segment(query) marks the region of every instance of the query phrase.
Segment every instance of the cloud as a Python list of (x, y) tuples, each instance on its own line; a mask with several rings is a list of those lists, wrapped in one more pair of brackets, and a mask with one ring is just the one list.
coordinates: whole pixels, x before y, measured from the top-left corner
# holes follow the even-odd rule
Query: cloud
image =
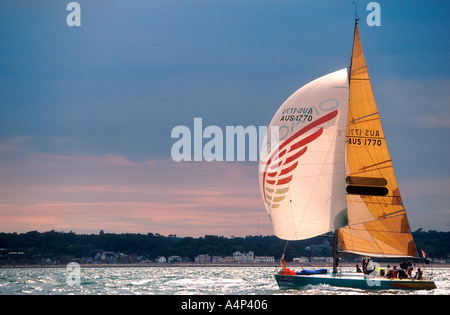
[(0, 138), (0, 152), (8, 152), (15, 151), (19, 150), (22, 145), (27, 141), (31, 139), (31, 137), (15, 137), (11, 138)]
[(450, 190), (450, 178), (446, 177), (440, 178), (436, 177), (430, 178), (409, 178), (404, 181), (400, 187), (405, 207), (407, 211), (410, 223), (413, 229), (421, 228), (447, 231), (450, 225), (450, 196), (448, 193)]
[(404, 187), (408, 192), (411, 197), (418, 198), (422, 198), (426, 196), (443, 196), (449, 198), (448, 192), (450, 191), (450, 178), (446, 177), (440, 178), (432, 177), (434, 178), (410, 178), (405, 182)]
[(139, 192), (143, 192), (140, 190), (125, 186), (103, 185), (91, 185), (93, 186), (85, 185), (77, 185), (73, 186), (62, 186), (60, 187), (58, 186), (54, 188), (62, 191), (70, 193), (81, 192), (108, 193), (122, 193)]
[(44, 154), (40, 154), (36, 156), (36, 160), (38, 159), (52, 164), (59, 163), (73, 162), (91, 165), (111, 165), (131, 167), (138, 166), (144, 166), (153, 164), (154, 162), (150, 161), (146, 161), (140, 162), (133, 161), (121, 155), (110, 154), (102, 155), (72, 155)]
[(449, 105), (450, 97), (448, 93), (450, 89), (450, 81), (446, 79), (434, 78), (400, 78), (395, 80), (373, 81), (375, 96), (380, 109), (382, 109), (382, 117), (396, 125), (424, 128), (450, 128), (450, 110)]
[(422, 126), (428, 128), (450, 128), (450, 108), (446, 107), (442, 112), (434, 113), (428, 113), (424, 115), (419, 126)]
[(258, 220), (261, 234), (271, 234), (272, 230), (261, 199), (258, 184), (256, 163), (202, 162), (192, 162), (178, 163), (168, 159), (145, 161), (134, 161), (119, 155), (61, 155), (30, 152), (17, 163), (8, 165), (8, 169), (0, 167), (0, 171), (8, 171), (14, 182), (0, 177), (0, 231), (21, 232), (32, 230), (69, 230), (86, 233), (96, 233), (101, 229), (113, 232), (128, 232), (172, 234), (195, 236), (201, 236), (206, 234), (235, 235), (257, 234), (257, 224)]
[[(175, 162), (170, 159), (159, 159), (136, 161), (121, 155), (78, 155), (41, 153), (17, 149), (13, 152), (19, 158), (0, 165), (0, 231), (13, 232), (23, 232), (31, 230), (57, 230), (96, 233), (101, 229), (112, 232), (128, 232), (174, 234), (185, 236), (199, 236), (210, 234), (243, 236), (256, 233), (273, 234), (270, 221), (265, 211), (259, 190), (256, 163), (221, 162)], [(408, 178), (401, 182), (401, 191), (413, 229), (420, 228), (446, 230), (448, 221), (442, 219), (448, 217), (450, 178)]]
[(261, 226), (266, 226), (263, 234), (270, 234), (271, 230), (266, 221), (264, 213), (259, 211), (258, 207), (247, 203), (244, 206), (241, 200), (223, 200), (219, 205), (217, 200), (183, 198), (170, 201), (158, 202), (91, 202), (87, 203), (65, 202), (57, 202), (22, 204), (0, 204), (0, 231), (9, 231), (50, 230), (50, 229), (88, 233), (94, 233), (102, 229), (114, 232), (122, 232), (174, 234), (189, 236), (201, 236), (206, 234), (235, 235), (244, 235), (256, 234), (255, 226), (261, 216)]

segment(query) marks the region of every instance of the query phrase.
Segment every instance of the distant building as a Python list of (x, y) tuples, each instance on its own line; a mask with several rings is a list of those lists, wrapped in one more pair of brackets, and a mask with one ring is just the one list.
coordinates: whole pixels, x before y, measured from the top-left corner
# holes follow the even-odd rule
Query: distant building
[(83, 257), (82, 256), (81, 261), (83, 264), (88, 264), (93, 263), (93, 261), (92, 257)]
[(122, 263), (132, 263), (133, 261), (131, 256), (123, 253), (120, 253), (118, 254), (119, 258), (119, 262)]
[(222, 258), (222, 261), (225, 263), (232, 263), (234, 262), (234, 258), (232, 256), (229, 256)]
[(333, 258), (331, 257), (311, 257), (311, 262), (316, 263), (333, 263)]
[(101, 251), (103, 252), (98, 252), (95, 256), (95, 261), (101, 263), (116, 263), (118, 260), (118, 254), (108, 251)]
[(275, 260), (274, 256), (255, 256), (255, 262), (260, 263), (274, 263), (275, 261)]
[(302, 263), (308, 263), (309, 261), (310, 260), (306, 257), (294, 257), (293, 260), (293, 262)]
[(167, 260), (169, 263), (180, 262), (182, 261), (182, 258), (179, 256), (177, 256), (173, 255), (175, 256), (169, 256)]
[(210, 263), (211, 261), (211, 256), (207, 254), (202, 254), (195, 257), (195, 262), (198, 263)]
[(233, 258), (235, 262), (242, 263), (253, 263), (254, 261), (254, 254), (251, 250), (247, 253), (242, 253), (238, 251), (237, 251), (233, 253)]
[(51, 259), (49, 258), (45, 258), (47, 259), (41, 259), (39, 262), (39, 263), (44, 265), (48, 265), (53, 263)]
[(212, 256), (212, 262), (215, 263), (223, 263), (223, 258), (220, 256)]
[(155, 260), (156, 263), (166, 263), (167, 261), (165, 257), (163, 256), (158, 256)]

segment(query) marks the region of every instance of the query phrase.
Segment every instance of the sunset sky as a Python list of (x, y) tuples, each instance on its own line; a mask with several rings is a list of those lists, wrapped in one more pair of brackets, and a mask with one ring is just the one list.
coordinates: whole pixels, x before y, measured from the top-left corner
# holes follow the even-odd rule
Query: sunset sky
[[(317, 0), (253, 0), (243, 1), (177, 0), (133, 1), (80, 0), (81, 27), (69, 27), (66, 23), (68, 1), (40, 1), (2, 0), (0, 6), (0, 232), (59, 231), (96, 234), (101, 230), (112, 233), (155, 233), (197, 237), (209, 234), (228, 236), (271, 235), (273, 231), (259, 191), (257, 162), (176, 162), (171, 159), (172, 129), (181, 124), (193, 129), (194, 117), (202, 118), (203, 126), (267, 126), (280, 105), (301, 86), (325, 74), (347, 67), (350, 60), (354, 20), (353, 0)], [(381, 8), (381, 26), (369, 27), (366, 23), (368, 1), (356, 1), (360, 19), (360, 32), (368, 69), (400, 188), (412, 229), (450, 231), (450, 190), (449, 21), (450, 5), (448, 1), (377, 1)]]

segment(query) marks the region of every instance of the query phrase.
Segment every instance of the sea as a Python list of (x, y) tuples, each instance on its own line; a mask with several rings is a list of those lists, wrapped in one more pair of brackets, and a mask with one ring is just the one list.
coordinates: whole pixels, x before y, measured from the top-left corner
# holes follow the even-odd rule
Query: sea
[[(428, 267), (424, 273), (424, 277), (430, 277), (435, 281), (437, 288), (432, 290), (407, 291), (403, 290), (387, 290), (383, 291), (333, 287), (327, 285), (309, 286), (299, 290), (280, 290), (273, 276), (279, 269), (279, 267), (172, 267), (85, 267), (79, 266), (68, 268), (0, 268), (0, 295), (160, 295), (196, 295), (263, 296), (286, 295), (450, 295), (450, 267)], [(355, 268), (343, 267), (342, 272), (353, 272)]]

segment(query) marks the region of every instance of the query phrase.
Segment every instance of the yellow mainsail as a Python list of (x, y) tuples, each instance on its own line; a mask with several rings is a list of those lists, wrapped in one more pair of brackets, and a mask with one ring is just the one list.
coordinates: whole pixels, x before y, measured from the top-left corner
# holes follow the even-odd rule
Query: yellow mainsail
[(337, 244), (340, 251), (373, 256), (396, 257), (417, 256), (417, 251), (411, 234), (406, 212), (403, 205), (394, 172), (392, 163), (383, 132), (378, 111), (373, 94), (365, 61), (360, 40), (357, 22), (355, 28), (349, 83), (349, 104), (346, 137), (346, 189), (348, 225), (337, 230), (338, 240)]

